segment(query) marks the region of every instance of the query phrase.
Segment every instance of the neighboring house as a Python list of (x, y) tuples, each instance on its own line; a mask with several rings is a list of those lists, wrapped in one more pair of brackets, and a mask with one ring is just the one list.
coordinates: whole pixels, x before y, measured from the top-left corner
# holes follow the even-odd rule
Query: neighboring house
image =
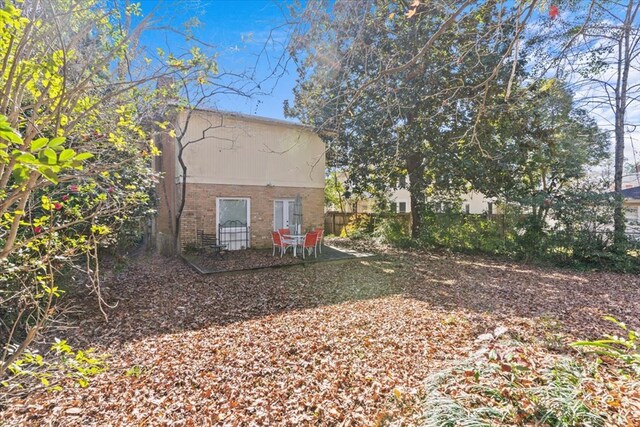
[[(462, 212), (470, 214), (493, 214), (497, 213), (495, 200), (486, 198), (483, 194), (475, 191), (471, 191), (460, 196), (461, 201), (460, 208)], [(391, 190), (388, 197), (390, 212), (407, 213), (411, 212), (411, 196), (408, 187), (408, 179), (404, 179), (399, 182), (397, 188)], [(344, 203), (344, 213), (356, 212), (361, 213), (371, 213), (376, 211), (376, 201), (370, 197), (363, 196), (362, 198), (357, 199), (357, 203), (349, 202)], [(340, 211), (339, 207), (333, 206), (325, 206), (326, 210), (331, 211)], [(337, 178), (342, 182), (346, 182), (346, 174), (340, 173)], [(441, 203), (439, 208), (444, 210), (444, 203)]]
[(632, 173), (630, 174), (624, 175), (622, 178), (622, 188), (623, 190), (640, 186), (640, 173)]
[(469, 214), (488, 214), (490, 215), (498, 213), (496, 207), (496, 203), (494, 199), (486, 198), (484, 194), (476, 191), (471, 191), (461, 196), (462, 202), (462, 212)]
[(400, 188), (392, 191), (389, 197), (390, 208), (392, 212), (405, 213), (411, 212), (411, 199), (409, 190), (405, 188)]
[[(460, 208), (463, 213), (472, 214), (496, 214), (496, 203), (491, 199), (487, 199), (482, 193), (471, 191), (470, 192), (460, 195)], [(407, 189), (398, 189), (393, 191), (389, 199), (391, 204), (391, 210), (395, 212), (411, 212), (410, 193)], [(441, 209), (444, 207), (441, 204)]]
[[(198, 232), (217, 235), (221, 243), (228, 243), (230, 249), (271, 246), (271, 231), (288, 226), (293, 221), (294, 201), (298, 194), (302, 197), (303, 229), (323, 225), (325, 150), (324, 142), (309, 127), (280, 120), (203, 109), (193, 111), (182, 144), (190, 143), (184, 151), (183, 157), (187, 166), (186, 181), (186, 201), (182, 216), (179, 237), (182, 247), (196, 242)], [(162, 154), (156, 162), (156, 169), (165, 174), (158, 186), (159, 208), (154, 231), (158, 249), (166, 254), (172, 252), (176, 213), (180, 203), (182, 172), (177, 158), (178, 150), (175, 138), (164, 135), (156, 142)], [(184, 129), (187, 113), (183, 112), (176, 118), (176, 129)]]
[(624, 205), (627, 228), (627, 232), (631, 237), (640, 238), (640, 186), (627, 188), (622, 190), (622, 194), (624, 198)]

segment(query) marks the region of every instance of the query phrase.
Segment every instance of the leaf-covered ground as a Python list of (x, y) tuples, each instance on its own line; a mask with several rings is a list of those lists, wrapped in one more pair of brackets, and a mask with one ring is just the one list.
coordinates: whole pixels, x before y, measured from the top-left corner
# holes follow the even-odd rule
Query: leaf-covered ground
[(611, 314), (637, 328), (640, 309), (640, 276), (605, 273), (580, 273), (501, 262), (476, 257), (417, 253), (387, 253), (377, 258), (294, 266), (279, 269), (201, 276), (179, 261), (160, 258), (145, 258), (132, 261), (126, 269), (104, 280), (106, 299), (118, 303), (106, 324), (91, 299), (76, 300), (87, 312), (76, 320), (73, 343), (77, 347), (94, 347), (109, 354), (110, 371), (96, 377), (88, 388), (69, 387), (58, 393), (39, 392), (11, 401), (0, 417), (10, 425), (197, 425), (334, 425), (415, 424), (425, 392), (425, 380), (431, 374), (469, 355), (478, 336), (504, 325), (513, 339), (541, 344), (550, 351), (567, 351), (565, 344), (575, 338), (596, 337), (613, 330), (600, 316)]

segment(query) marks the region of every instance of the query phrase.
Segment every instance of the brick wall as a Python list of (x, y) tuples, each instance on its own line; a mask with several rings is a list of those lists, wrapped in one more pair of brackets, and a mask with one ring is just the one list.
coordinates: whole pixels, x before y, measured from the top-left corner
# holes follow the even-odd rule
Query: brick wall
[(271, 247), (271, 232), (273, 227), (274, 199), (294, 199), (298, 193), (302, 197), (303, 213), (303, 229), (324, 225), (324, 190), (320, 188), (310, 188), (263, 186), (224, 185), (214, 184), (200, 184), (188, 183), (187, 188), (187, 197), (181, 225), (181, 242), (183, 246), (196, 241), (196, 230), (201, 229), (206, 233), (217, 234), (216, 217), (216, 197), (223, 197), (250, 198), (251, 236), (251, 247)]

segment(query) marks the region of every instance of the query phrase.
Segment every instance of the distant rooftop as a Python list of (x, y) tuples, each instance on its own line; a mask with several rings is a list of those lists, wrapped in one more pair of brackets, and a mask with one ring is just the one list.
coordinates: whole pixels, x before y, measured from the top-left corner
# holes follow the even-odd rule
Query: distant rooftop
[(622, 194), (624, 198), (629, 199), (640, 199), (640, 186), (636, 186), (636, 187), (629, 188), (622, 190)]

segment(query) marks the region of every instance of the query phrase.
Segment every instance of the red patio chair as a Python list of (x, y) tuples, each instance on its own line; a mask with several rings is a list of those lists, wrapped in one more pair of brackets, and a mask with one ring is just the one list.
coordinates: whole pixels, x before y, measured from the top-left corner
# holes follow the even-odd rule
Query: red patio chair
[(294, 246), (294, 242), (283, 238), (278, 231), (272, 231), (272, 237), (273, 249), (272, 256), (275, 256), (276, 247), (280, 248), (280, 257), (282, 258), (283, 254), (286, 253), (286, 249)]
[(291, 234), (291, 233), (289, 228), (280, 228), (282, 229), (278, 229), (278, 234), (279, 232), (282, 236)]
[(319, 252), (322, 253), (322, 244), (324, 236), (324, 228), (316, 227), (314, 231), (318, 233), (317, 240), (317, 249), (319, 249)]
[(281, 236), (282, 242), (288, 245), (294, 245), (297, 243), (296, 240), (289, 237), (285, 237), (291, 235), (291, 232), (289, 228), (282, 228), (278, 230), (278, 232)]
[(312, 249), (316, 258), (317, 258), (316, 243), (317, 245), (318, 234), (316, 231), (312, 231), (305, 234), (304, 240), (301, 245), (303, 257), (305, 260), (305, 250), (309, 250), (310, 255)]

